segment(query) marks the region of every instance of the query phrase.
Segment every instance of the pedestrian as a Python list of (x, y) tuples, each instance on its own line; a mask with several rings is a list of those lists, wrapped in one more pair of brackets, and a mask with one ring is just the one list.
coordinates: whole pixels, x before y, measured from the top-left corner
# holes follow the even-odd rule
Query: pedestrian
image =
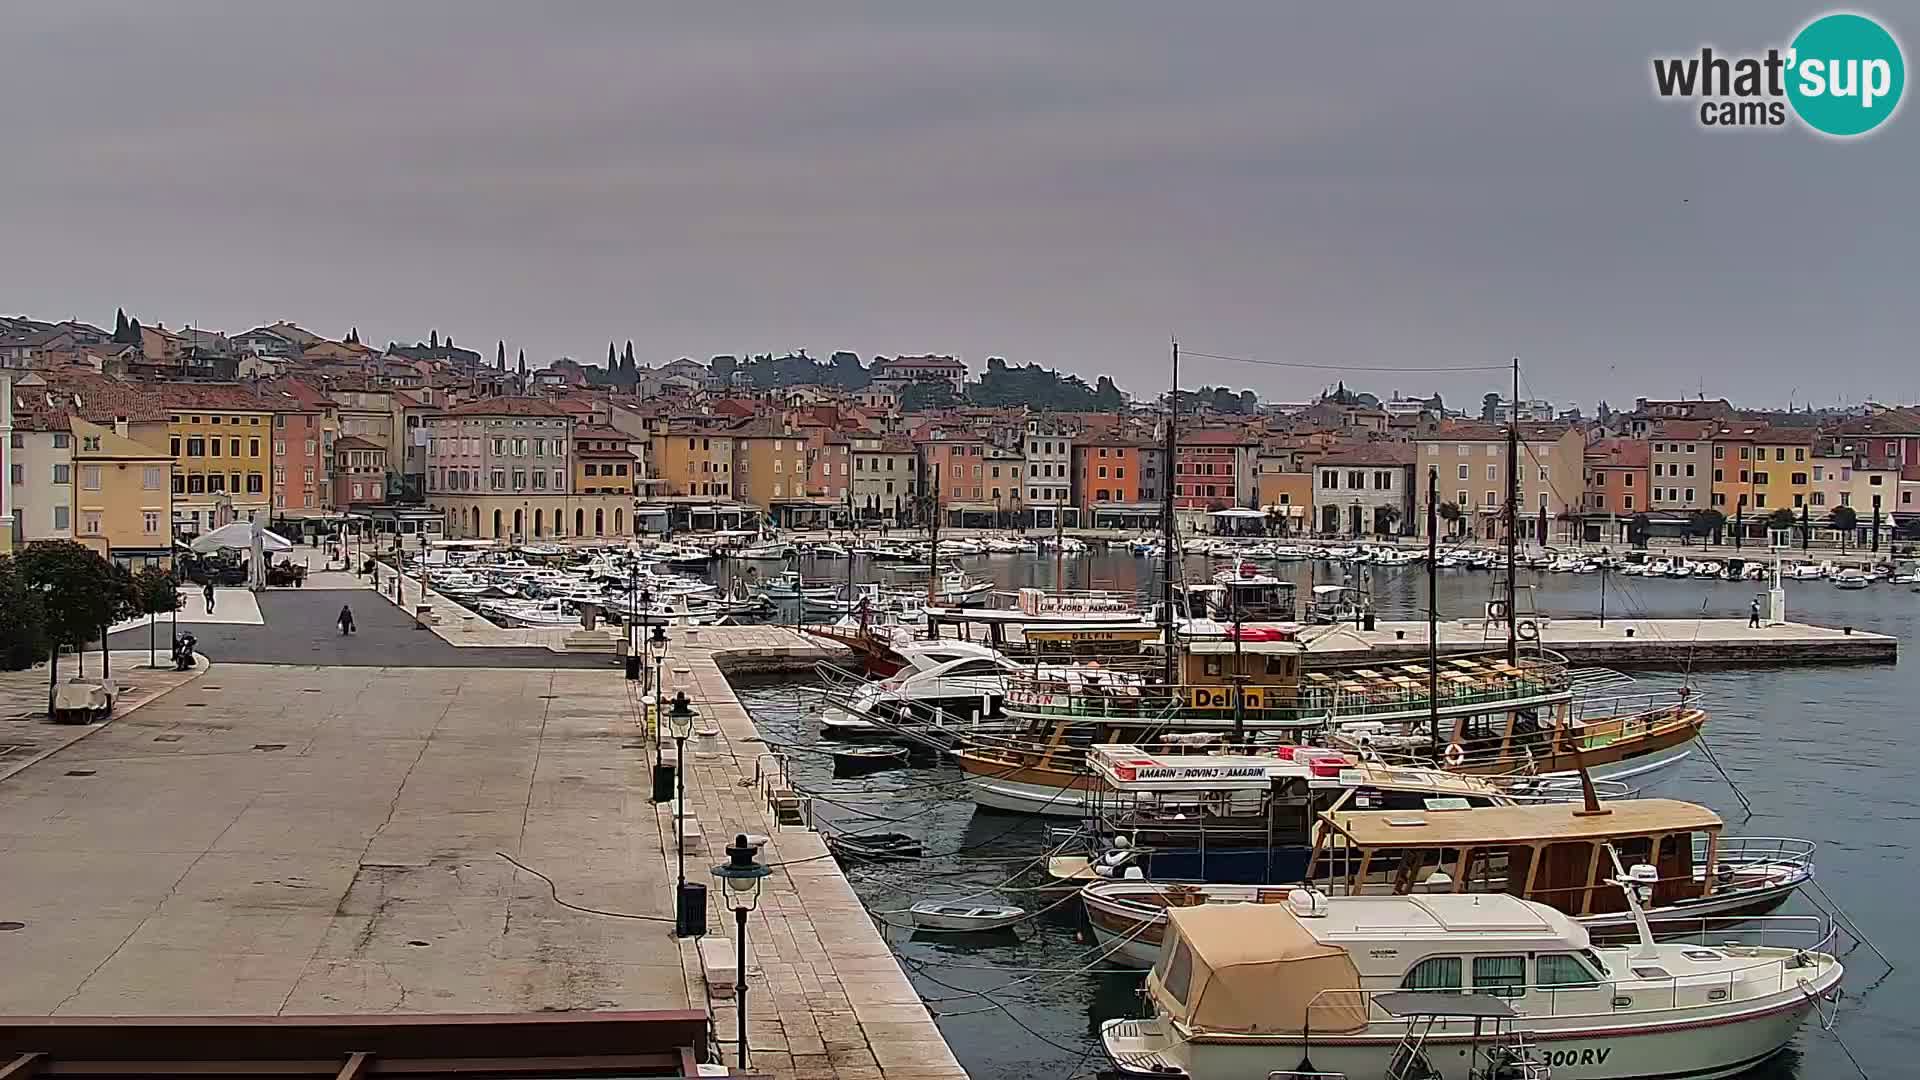
[(353, 615), (348, 605), (344, 604), (337, 619), (342, 635), (351, 635), (355, 630), (355, 624)]
[(215, 587), (212, 581), (210, 580), (205, 583), (203, 591), (206, 614), (212, 614), (215, 610)]
[(1761, 621), (1760, 607), (1757, 597), (1750, 602), (1749, 623), (1749, 628), (1761, 628)]

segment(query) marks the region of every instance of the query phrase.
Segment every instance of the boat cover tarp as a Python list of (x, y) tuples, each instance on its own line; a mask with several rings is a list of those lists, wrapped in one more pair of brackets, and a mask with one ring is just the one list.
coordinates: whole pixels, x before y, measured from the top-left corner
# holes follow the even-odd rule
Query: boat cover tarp
[[(1199, 1032), (1244, 1034), (1353, 1033), (1367, 1026), (1367, 1007), (1357, 970), (1345, 948), (1319, 942), (1286, 904), (1229, 903), (1170, 910), (1170, 933), (1159, 964), (1149, 978), (1150, 988), (1169, 1016)], [(1179, 992), (1180, 967), (1190, 963), (1183, 994)]]

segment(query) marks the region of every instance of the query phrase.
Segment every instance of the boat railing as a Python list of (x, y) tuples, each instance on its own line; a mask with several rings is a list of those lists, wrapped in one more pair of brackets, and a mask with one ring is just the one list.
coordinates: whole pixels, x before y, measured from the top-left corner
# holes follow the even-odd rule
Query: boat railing
[(859, 672), (846, 668), (827, 660), (819, 660), (814, 666), (815, 673), (828, 694), (836, 696), (850, 696), (860, 687), (872, 681)]
[[(1106, 678), (1077, 671), (1072, 681), (1058, 676), (1050, 668), (1009, 673), (1006, 700), (1008, 710), (1028, 715), (1062, 719), (1111, 720), (1144, 720), (1194, 712), (1217, 715), (1223, 727), (1234, 723), (1233, 686), (1144, 684), (1130, 679)], [(1258, 687), (1248, 687), (1242, 702), (1241, 715), (1250, 724), (1324, 723), (1330, 716), (1331, 697), (1320, 693), (1277, 693)]]
[[(1754, 836), (1721, 836), (1714, 848), (1717, 866), (1708, 868), (1710, 872), (1718, 872), (1722, 866), (1736, 871), (1743, 867), (1767, 866), (1812, 873), (1817, 842), (1798, 838)], [(1693, 843), (1694, 865), (1703, 865), (1708, 851), (1707, 837), (1696, 834)]]
[[(1700, 946), (1731, 957), (1749, 956), (1753, 962), (1710, 974), (1694, 973), (1618, 978), (1605, 975), (1590, 983), (1544, 985), (1530, 982), (1496, 987), (1473, 987), (1473, 993), (1490, 993), (1525, 1004), (1517, 1007), (1528, 1017), (1613, 1017), (1625, 1012), (1655, 1020), (1658, 1013), (1765, 998), (1794, 988), (1799, 983), (1787, 974), (1813, 962), (1808, 953), (1830, 953), (1838, 929), (1820, 916), (1780, 916), (1749, 921), (1816, 925), (1775, 927), (1771, 932), (1775, 939), (1792, 938), (1791, 942), (1744, 944), (1724, 940), (1729, 932), (1748, 931), (1748, 927), (1709, 930), (1721, 940)], [(1376, 1001), (1382, 995), (1406, 992), (1404, 986), (1321, 989), (1308, 1003), (1304, 1014), (1311, 1019), (1318, 1008), (1345, 1016), (1356, 1001), (1364, 1007), (1370, 1023), (1394, 1023), (1400, 1020)], [(1472, 1031), (1473, 1021), (1461, 1018), (1435, 1018), (1434, 1034)], [(1443, 993), (1467, 993), (1467, 988), (1420, 988)], [(1662, 921), (1662, 938), (1671, 945), (1670, 923)], [(1662, 970), (1654, 960), (1628, 962), (1643, 964), (1646, 970)], [(1383, 927), (1383, 939), (1401, 932)], [(1767, 954), (1742, 952), (1767, 948)]]
[(1690, 710), (1699, 708), (1701, 703), (1698, 695), (1686, 690), (1644, 691), (1633, 694), (1588, 694), (1577, 697), (1569, 714), (1575, 727), (1617, 723), (1620, 736), (1638, 735), (1684, 718)]

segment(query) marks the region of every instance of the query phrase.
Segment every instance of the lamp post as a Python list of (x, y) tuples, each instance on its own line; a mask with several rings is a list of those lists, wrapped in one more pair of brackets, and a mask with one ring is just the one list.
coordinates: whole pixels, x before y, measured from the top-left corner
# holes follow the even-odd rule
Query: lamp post
[(676, 892), (676, 935), (680, 937), (692, 936), (692, 928), (686, 910), (686, 894), (687, 890), (684, 837), (684, 745), (691, 733), (694, 714), (684, 690), (677, 691), (671, 706), (664, 719), (664, 725), (669, 735), (675, 739), (677, 747), (675, 769), (676, 796), (673, 805), (673, 813), (678, 861), (678, 882)]
[(737, 834), (733, 844), (727, 848), (728, 862), (712, 867), (712, 875), (722, 883), (727, 899), (736, 916), (737, 1061), (742, 1071), (748, 1067), (747, 1012), (747, 952), (746, 939), (748, 914), (756, 907), (762, 879), (771, 874), (771, 869), (757, 861), (757, 849), (749, 844), (745, 834)]
[[(654, 663), (651, 694), (643, 694), (642, 702), (651, 702), (652, 714), (652, 736), (656, 751), (653, 773), (653, 799), (655, 803), (672, 800), (674, 796), (675, 777), (680, 767), (679, 761), (670, 767), (664, 763), (663, 739), (666, 720), (660, 671), (668, 641), (663, 625), (655, 624), (651, 638), (642, 638), (642, 648), (651, 643)], [(644, 670), (645, 659), (643, 655), (641, 663)]]

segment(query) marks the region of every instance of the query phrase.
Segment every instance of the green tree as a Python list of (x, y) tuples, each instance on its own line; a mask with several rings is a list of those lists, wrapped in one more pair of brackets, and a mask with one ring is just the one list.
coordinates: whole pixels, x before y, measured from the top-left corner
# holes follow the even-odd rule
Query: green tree
[(0, 556), (0, 611), (6, 612), (6, 617), (0, 620), (0, 670), (25, 670), (38, 660), (45, 648), (42, 597), (39, 591), (28, 587), (13, 556)]
[(1849, 506), (1842, 505), (1832, 509), (1828, 516), (1831, 526), (1841, 533), (1841, 549), (1843, 553), (1847, 550), (1848, 540), (1858, 525), (1858, 516), (1855, 510)]
[(1725, 515), (1716, 510), (1708, 509), (1693, 510), (1688, 519), (1688, 530), (1691, 535), (1700, 538), (1703, 542), (1710, 536), (1718, 538), (1725, 526)]
[(115, 326), (111, 340), (117, 343), (125, 343), (129, 322), (123, 308), (117, 308)]
[(950, 384), (944, 381), (929, 381), (910, 384), (902, 392), (900, 398), (900, 408), (902, 412), (917, 412), (953, 406), (961, 403), (961, 399), (955, 394)]
[(1636, 513), (1629, 519), (1628, 530), (1628, 541), (1631, 546), (1644, 549), (1647, 545), (1650, 534), (1650, 519), (1646, 513)]
[(150, 667), (157, 667), (157, 653), (155, 641), (155, 615), (163, 613), (171, 613), (181, 607), (181, 599), (172, 571), (157, 565), (149, 565), (134, 573), (132, 579), (135, 613), (147, 615), (149, 622)]
[(1402, 511), (1398, 506), (1390, 505), (1376, 507), (1375, 518), (1376, 531), (1383, 536), (1389, 536), (1393, 535), (1402, 516)]
[(1790, 509), (1778, 508), (1768, 515), (1766, 522), (1770, 530), (1781, 531), (1791, 530), (1796, 524), (1795, 516)]
[(1095, 411), (1105, 413), (1117, 413), (1126, 406), (1124, 396), (1110, 377), (1106, 375), (1100, 375), (1096, 382), (1093, 405)]
[(128, 599), (122, 582), (116, 580), (112, 565), (95, 552), (72, 541), (56, 540), (30, 542), (18, 557), (19, 571), (28, 589), (40, 593), (49, 663), (48, 716), (53, 720), (60, 648), (69, 646), (78, 652), (125, 609)]
[(1453, 502), (1441, 502), (1436, 510), (1437, 516), (1448, 523), (1447, 530), (1450, 535), (1457, 535), (1464, 518), (1461, 508)]

